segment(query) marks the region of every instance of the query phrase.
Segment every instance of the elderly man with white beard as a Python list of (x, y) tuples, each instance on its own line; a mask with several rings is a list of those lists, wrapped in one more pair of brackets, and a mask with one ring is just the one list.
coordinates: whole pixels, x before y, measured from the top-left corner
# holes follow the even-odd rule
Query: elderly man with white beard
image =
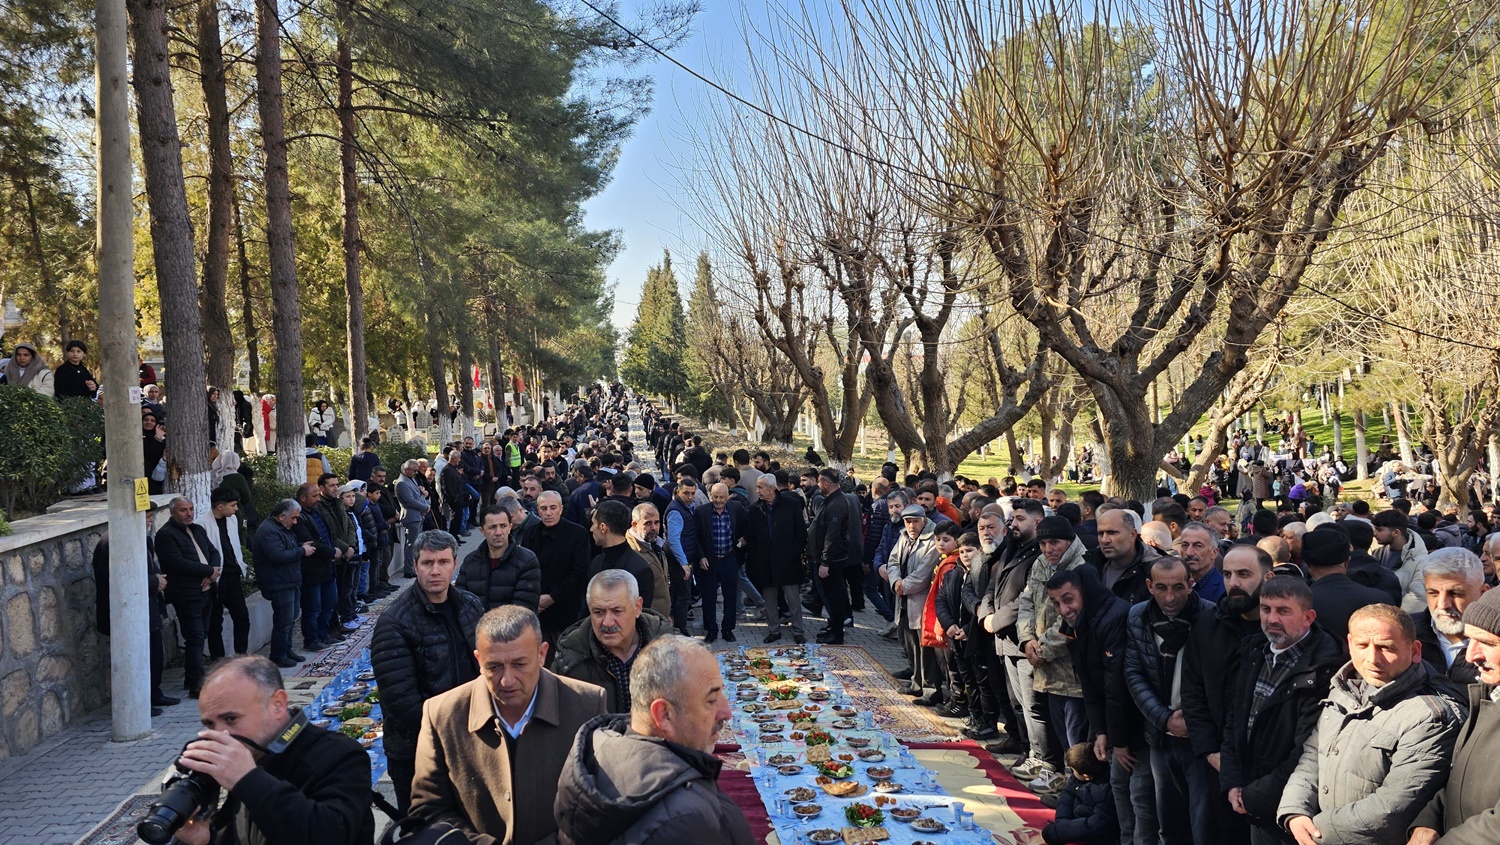
[(995, 717), (994, 723), (962, 730), (968, 737), (988, 743), (986, 747), (994, 754), (1018, 754), (1024, 750), (1024, 744), (1019, 738), (1020, 727), (1006, 687), (1005, 672), (1001, 658), (990, 645), (994, 635), (982, 628), (981, 610), (989, 601), (991, 579), (999, 562), (1001, 548), (1005, 535), (1003, 511), (998, 504), (991, 504), (982, 511), (976, 526), (983, 556), (969, 571), (961, 588), (961, 599), (967, 611), (974, 616), (975, 622), (968, 634), (970, 642), (981, 643), (984, 647), (969, 649), (972, 671), (981, 690), (982, 706), (986, 714)]
[(1439, 674), (1461, 687), (1478, 682), (1478, 672), (1466, 658), (1468, 640), (1465, 634), (1463, 611), (1486, 591), (1483, 569), (1479, 558), (1469, 551), (1459, 547), (1447, 547), (1430, 552), (1422, 570), (1427, 610), (1413, 615), (1418, 640), (1421, 644), (1423, 660)]

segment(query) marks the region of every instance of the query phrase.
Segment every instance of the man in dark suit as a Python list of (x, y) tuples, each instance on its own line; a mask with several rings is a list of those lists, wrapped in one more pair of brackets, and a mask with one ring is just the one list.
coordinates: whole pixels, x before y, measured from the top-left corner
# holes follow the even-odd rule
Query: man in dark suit
[(1423, 660), (1459, 688), (1478, 682), (1478, 670), (1466, 659), (1469, 641), (1465, 633), (1464, 611), (1486, 591), (1482, 565), (1474, 553), (1459, 547), (1448, 547), (1430, 551), (1421, 569), (1428, 610), (1413, 615), (1417, 639), (1421, 643)]
[[(739, 586), (741, 566), (740, 551), (746, 544), (746, 511), (738, 502), (731, 501), (728, 485), (717, 483), (710, 490), (708, 504), (697, 507), (694, 512), (700, 556), (695, 574), (702, 599), (704, 640), (709, 643), (715, 642), (721, 632), (726, 642), (735, 642), (734, 627), (738, 612)], [(721, 590), (723, 594), (723, 608), (722, 625), (715, 618), (716, 597)]]
[(1340, 643), (1345, 643), (1348, 630), (1348, 621), (1354, 612), (1369, 604), (1392, 604), (1390, 596), (1380, 590), (1364, 586), (1350, 579), (1346, 571), (1351, 552), (1348, 534), (1336, 522), (1322, 525), (1304, 534), (1302, 541), (1303, 563), (1308, 567), (1318, 624)]
[(578, 731), (588, 721), (607, 712), (604, 688), (556, 675), (543, 668), (548, 652), (538, 617), (529, 609), (509, 604), (489, 611), (480, 619), (475, 632), (475, 655), (482, 676), (424, 702), (410, 813), (429, 822), (452, 824), (462, 835), (460, 841), (532, 843), (551, 840), (557, 831), (552, 798)]
[[(180, 699), (167, 696), (160, 690), (165, 661), (162, 634), (162, 619), (165, 614), (162, 593), (166, 586), (166, 577), (159, 569), (152, 533), (155, 515), (153, 511), (146, 511), (146, 542), (148, 618), (150, 669), (151, 716), (159, 715), (162, 707), (178, 704)], [(101, 537), (94, 550), (92, 561), (96, 584), (96, 626), (99, 632), (107, 636), (111, 636), (109, 562), (109, 537), (107, 533)]]
[(161, 571), (166, 577), (165, 597), (175, 610), (184, 641), (184, 683), (190, 698), (197, 698), (204, 678), (204, 647), (207, 635), (210, 592), (220, 573), (220, 558), (203, 527), (194, 523), (194, 503), (183, 497), (176, 497), (169, 504), (170, 520), (156, 535), (156, 548)]

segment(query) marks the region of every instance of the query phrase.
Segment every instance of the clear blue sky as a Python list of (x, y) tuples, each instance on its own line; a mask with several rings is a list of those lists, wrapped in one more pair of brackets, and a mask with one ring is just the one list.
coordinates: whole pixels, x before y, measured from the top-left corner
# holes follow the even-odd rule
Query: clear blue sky
[[(698, 251), (704, 247), (701, 232), (690, 216), (690, 204), (677, 188), (695, 154), (686, 137), (705, 101), (722, 96), (663, 58), (643, 69), (657, 81), (651, 111), (624, 146), (612, 183), (586, 206), (586, 224), (593, 229), (616, 229), (623, 235), (623, 249), (607, 273), (615, 289), (614, 323), (623, 333), (632, 322), (648, 268), (661, 260), (663, 248), (672, 250), (680, 284), (686, 285)], [(695, 19), (690, 37), (672, 53), (680, 62), (734, 90), (745, 58), (740, 4), (726, 0), (704, 0), (704, 10)], [(631, 13), (648, 5), (640, 0), (625, 0), (626, 24)], [(748, 15), (764, 15), (764, 4), (755, 2)]]

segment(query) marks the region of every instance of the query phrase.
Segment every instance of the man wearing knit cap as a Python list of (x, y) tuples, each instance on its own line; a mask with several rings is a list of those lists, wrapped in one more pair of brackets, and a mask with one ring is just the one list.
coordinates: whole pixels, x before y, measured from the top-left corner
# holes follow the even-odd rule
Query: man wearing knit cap
[[(1017, 626), (1018, 640), (1033, 671), (1032, 682), (1034, 691), (1045, 694), (1048, 705), (1047, 715), (1053, 729), (1067, 747), (1091, 740), (1081, 686), (1070, 658), (1066, 638), (1060, 633), (1061, 617), (1049, 598), (1046, 584), (1057, 573), (1083, 566), (1086, 549), (1066, 517), (1054, 515), (1043, 518), (1036, 529), (1036, 537), (1041, 555), (1030, 568), (1025, 591), (1020, 595)], [(1059, 772), (1042, 770), (1029, 785), (1034, 789), (1051, 791), (1061, 788), (1067, 778)]]
[(1391, 604), (1390, 596), (1379, 590), (1358, 584), (1349, 578), (1347, 570), (1351, 547), (1347, 533), (1337, 523), (1321, 526), (1304, 534), (1302, 542), (1303, 563), (1308, 567), (1318, 623), (1339, 641), (1344, 643), (1348, 630), (1348, 621), (1354, 612), (1368, 604)]
[(1500, 841), (1500, 771), (1493, 762), (1500, 753), (1500, 591), (1490, 591), (1466, 607), (1463, 613), (1468, 662), (1477, 669), (1479, 682), (1468, 686), (1469, 713), (1460, 732), (1446, 786), (1427, 805), (1413, 823), (1408, 845), (1428, 845), (1440, 841), (1446, 845), (1490, 845)]
[(905, 691), (918, 697), (919, 702), (930, 706), (941, 702), (941, 679), (935, 654), (931, 648), (920, 644), (920, 628), (927, 595), (931, 588), (934, 570), (941, 557), (936, 544), (934, 526), (921, 505), (911, 504), (901, 512), (903, 529), (885, 564), (885, 576), (896, 596), (896, 619), (904, 650), (913, 668), (913, 677)]

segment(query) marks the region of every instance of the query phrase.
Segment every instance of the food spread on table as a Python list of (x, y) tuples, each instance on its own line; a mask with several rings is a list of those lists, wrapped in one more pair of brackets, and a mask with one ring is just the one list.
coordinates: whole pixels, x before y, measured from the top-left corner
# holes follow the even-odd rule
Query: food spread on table
[(892, 736), (876, 727), (871, 714), (853, 705), (836, 674), (828, 671), (818, 648), (799, 646), (723, 653), (719, 656), (734, 707), (733, 729), (750, 765), (752, 776), (781, 842), (860, 844), (891, 841), (895, 845), (911, 845), (940, 834), (945, 845), (992, 842), (991, 834), (973, 825), (972, 818)]

